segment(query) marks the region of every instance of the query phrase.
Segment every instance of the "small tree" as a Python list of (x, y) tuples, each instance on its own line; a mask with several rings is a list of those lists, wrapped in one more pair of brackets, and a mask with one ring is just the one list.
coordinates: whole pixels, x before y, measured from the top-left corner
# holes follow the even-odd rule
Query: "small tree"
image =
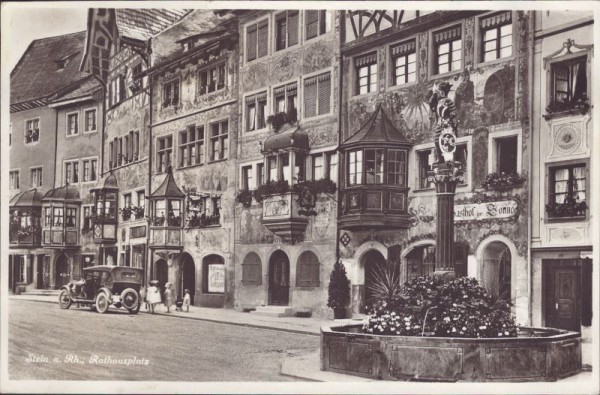
[(334, 309), (335, 318), (345, 318), (345, 310), (350, 302), (350, 282), (346, 274), (345, 267), (341, 261), (337, 261), (330, 275), (330, 280), (328, 288), (328, 307)]

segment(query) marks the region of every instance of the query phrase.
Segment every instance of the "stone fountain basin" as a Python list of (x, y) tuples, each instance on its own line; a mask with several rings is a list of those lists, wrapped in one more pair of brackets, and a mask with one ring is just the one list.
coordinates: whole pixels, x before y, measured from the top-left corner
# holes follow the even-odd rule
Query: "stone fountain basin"
[(507, 382), (552, 381), (579, 373), (581, 369), (581, 338), (580, 333), (551, 328), (541, 328), (519, 327), (519, 337), (507, 338), (461, 338), (390, 336), (368, 334), (362, 333), (362, 324), (353, 324), (340, 326), (322, 326), (321, 331), (321, 370), (376, 379), (391, 380), (449, 382), (461, 381), (474, 382)]

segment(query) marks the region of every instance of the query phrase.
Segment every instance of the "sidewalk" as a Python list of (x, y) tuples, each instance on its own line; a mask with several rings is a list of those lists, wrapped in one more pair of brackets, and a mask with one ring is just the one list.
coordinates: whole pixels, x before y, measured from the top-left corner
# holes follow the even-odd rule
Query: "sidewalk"
[[(361, 322), (359, 320), (332, 320), (313, 318), (285, 317), (278, 317), (262, 316), (231, 309), (217, 308), (211, 308), (191, 306), (189, 312), (183, 312), (175, 311), (175, 307), (173, 306), (170, 313), (166, 313), (166, 308), (162, 304), (155, 307), (155, 314), (160, 315), (167, 315), (181, 318), (192, 319), (243, 326), (283, 331), (304, 334), (320, 336), (320, 328), (324, 325), (331, 325), (334, 321), (336, 324), (353, 323)], [(8, 299), (21, 300), (25, 300), (58, 304), (58, 298), (54, 296), (26, 295), (10, 295)], [(139, 313), (150, 314), (143, 306)]]

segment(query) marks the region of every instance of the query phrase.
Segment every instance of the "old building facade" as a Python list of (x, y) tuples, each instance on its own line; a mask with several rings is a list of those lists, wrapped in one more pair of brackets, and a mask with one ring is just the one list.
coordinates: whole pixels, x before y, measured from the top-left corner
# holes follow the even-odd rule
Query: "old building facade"
[(216, 307), (233, 307), (233, 261), (233, 211), (235, 195), (235, 158), (239, 120), (237, 111), (238, 85), (237, 63), (238, 53), (236, 20), (230, 15), (220, 15), (211, 11), (197, 10), (189, 14), (177, 24), (156, 36), (154, 50), (162, 60), (147, 71), (151, 84), (151, 178), (149, 200), (150, 233), (149, 246), (150, 273), (153, 278), (173, 284), (176, 296), (183, 297), (185, 289), (189, 290), (193, 305)]
[(533, 23), (534, 36), (533, 109), (533, 144), (531, 197), (532, 201), (531, 224), (532, 323), (536, 326), (549, 326), (582, 332), (584, 342), (591, 342), (592, 306), (592, 278), (598, 274), (592, 267), (592, 211), (597, 200), (592, 191), (592, 168), (598, 168), (597, 160), (591, 154), (594, 142), (592, 113), (593, 49), (593, 16), (591, 12), (574, 12), (537, 11)]
[(101, 109), (102, 86), (95, 79), (79, 71), (85, 40), (84, 32), (33, 41), (11, 74), (11, 122), (15, 135), (10, 137), (10, 186), (12, 198), (10, 204), (10, 229), (9, 282), (12, 293), (36, 289), (54, 289), (74, 278), (79, 278), (83, 264), (93, 260), (97, 250), (87, 235), (81, 232), (85, 225), (81, 203), (90, 201), (89, 189), (97, 180), (101, 141), (99, 132), (102, 128)]
[(431, 275), (435, 269), (436, 195), (434, 185), (427, 178), (435, 159), (428, 91), (446, 82), (452, 85), (449, 96), (456, 104), (459, 131), (455, 159), (462, 162), (464, 181), (457, 186), (455, 200), (455, 238), (454, 261), (457, 274), (477, 277), (494, 294), (512, 301), (518, 322), (526, 323), (528, 318), (527, 251), (529, 133), (528, 88), (529, 62), (528, 25), (530, 15), (525, 12), (480, 12), (357, 11), (346, 13), (342, 42), (343, 67), (340, 138), (341, 164), (340, 195), (341, 209), (338, 221), (342, 241), (341, 256), (352, 277), (354, 312), (363, 312), (369, 300), (369, 285), (377, 266), (388, 260), (398, 266), (402, 283), (420, 275)]
[[(237, 189), (242, 193), (235, 208), (235, 307), (240, 309), (271, 305), (307, 308), (322, 316), (330, 313), (326, 305), (328, 278), (336, 258), (336, 193), (319, 193), (315, 188), (302, 203), (303, 192), (320, 180), (337, 180), (338, 79), (339, 45), (339, 14), (327, 11), (290, 10), (286, 11), (239, 12), (240, 51), (238, 60), (240, 80), (239, 107)], [(269, 124), (267, 120), (276, 114), (280, 120)]]

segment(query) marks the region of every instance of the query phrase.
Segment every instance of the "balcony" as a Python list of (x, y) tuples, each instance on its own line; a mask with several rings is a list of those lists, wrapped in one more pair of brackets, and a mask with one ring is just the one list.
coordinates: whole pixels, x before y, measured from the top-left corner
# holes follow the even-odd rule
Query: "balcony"
[(338, 220), (339, 227), (343, 229), (356, 230), (376, 228), (408, 228), (410, 225), (410, 217), (407, 213), (407, 189), (388, 186), (363, 185), (358, 187), (348, 188), (341, 193), (342, 205), (342, 211)]
[(307, 217), (298, 212), (302, 209), (298, 201), (298, 194), (290, 192), (265, 196), (262, 202), (263, 206), (263, 210), (262, 223), (267, 229), (283, 239), (286, 242), (294, 243), (303, 239), (305, 230), (308, 223)]

